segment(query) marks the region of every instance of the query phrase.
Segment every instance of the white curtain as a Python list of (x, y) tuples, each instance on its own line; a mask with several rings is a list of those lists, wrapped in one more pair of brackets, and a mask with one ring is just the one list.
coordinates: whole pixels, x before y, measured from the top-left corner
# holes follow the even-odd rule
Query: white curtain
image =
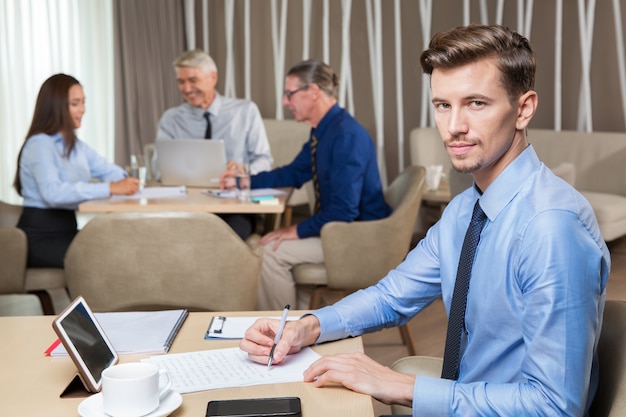
[(0, 200), (20, 204), (21, 200), (12, 187), (18, 153), (30, 124), (37, 94), (43, 81), (53, 74), (62, 72), (75, 76), (81, 83), (85, 93), (87, 110), (77, 136), (113, 162), (114, 128), (112, 0), (0, 0), (0, 139)]

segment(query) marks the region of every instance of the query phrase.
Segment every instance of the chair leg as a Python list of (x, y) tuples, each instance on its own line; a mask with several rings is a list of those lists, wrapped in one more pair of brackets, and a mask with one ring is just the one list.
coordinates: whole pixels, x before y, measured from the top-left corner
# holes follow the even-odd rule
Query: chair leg
[(325, 291), (326, 287), (324, 286), (315, 286), (312, 291), (309, 303), (309, 309), (312, 310), (317, 309), (321, 307), (321, 301), (322, 293)]
[(291, 226), (292, 222), (293, 214), (293, 208), (289, 206), (287, 206), (285, 207), (284, 216), (284, 226), (287, 227)]
[(28, 292), (35, 295), (38, 297), (42, 307), (43, 313), (46, 315), (56, 315), (53, 303), (49, 293), (45, 290), (34, 290)]
[(416, 356), (416, 349), (414, 344), (414, 340), (408, 323), (407, 323), (399, 326), (399, 330), (401, 335), (402, 342), (407, 348), (409, 356)]

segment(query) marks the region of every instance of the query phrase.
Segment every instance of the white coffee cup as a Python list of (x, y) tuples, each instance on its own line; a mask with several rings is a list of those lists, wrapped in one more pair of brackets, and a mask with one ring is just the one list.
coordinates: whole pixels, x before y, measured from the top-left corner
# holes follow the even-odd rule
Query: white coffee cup
[[(154, 364), (139, 362), (114, 365), (102, 371), (102, 390), (103, 412), (113, 417), (137, 417), (145, 415), (158, 408), (161, 397), (168, 392), (171, 386), (171, 380), (166, 370), (160, 369)], [(160, 383), (162, 375), (166, 381), (164, 385)]]

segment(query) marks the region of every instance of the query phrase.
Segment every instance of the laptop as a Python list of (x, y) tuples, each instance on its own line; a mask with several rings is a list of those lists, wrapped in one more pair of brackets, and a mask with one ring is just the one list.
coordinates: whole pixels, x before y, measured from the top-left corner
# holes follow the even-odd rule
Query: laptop
[(157, 159), (160, 175), (161, 185), (181, 185), (195, 187), (218, 187), (220, 175), (226, 170), (227, 162), (224, 141), (217, 139), (173, 139), (156, 140)]

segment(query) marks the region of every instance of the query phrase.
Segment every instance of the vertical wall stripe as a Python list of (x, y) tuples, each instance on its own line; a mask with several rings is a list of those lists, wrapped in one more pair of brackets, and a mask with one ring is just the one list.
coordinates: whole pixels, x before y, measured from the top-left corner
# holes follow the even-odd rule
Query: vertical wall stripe
[(591, 60), (591, 55), (595, 10), (595, 0), (590, 0), (587, 6), (587, 10), (585, 10), (584, 3), (585, 0), (578, 0), (578, 13), (581, 53), (581, 83), (579, 99), (579, 105), (578, 130), (590, 132), (593, 130), (591, 102), (590, 70)]
[(615, 26), (616, 48), (621, 95), (622, 101), (622, 107), (625, 127), (626, 129), (626, 60), (624, 48), (624, 31), (621, 16), (620, 0), (613, 0), (614, 22)]
[(498, 0), (497, 4), (496, 15), (495, 20), (496, 24), (502, 24), (503, 20), (504, 6), (504, 0)]
[(488, 24), (489, 22), (488, 12), (487, 5), (487, 1), (485, 0), (480, 0), (480, 8), (481, 24)]
[[(429, 78), (426, 74), (422, 74), (421, 93), (421, 104), (420, 108), (421, 112), (420, 119), (420, 127), (432, 126), (434, 122), (433, 110), (429, 100), (431, 96)], [(422, 33), (422, 49), (425, 50), (428, 46), (431, 37), (432, 11), (432, 0), (420, 0), (420, 18)]]
[(353, 115), (355, 111), (353, 93), (352, 73), (351, 62), (351, 50), (350, 46), (351, 40), (350, 36), (351, 20), (352, 0), (342, 0), (342, 36), (341, 71), (339, 83), (339, 97), (338, 97), (340, 105)]
[(194, 0), (185, 0), (184, 5), (185, 33), (186, 44), (188, 49), (196, 49), (195, 28), (195, 21), (194, 4)]
[(562, 130), (562, 64), (563, 16), (563, 0), (556, 0), (555, 27), (555, 37), (554, 78), (554, 129), (558, 131)]
[(382, 42), (382, 23), (381, 0), (366, 0), (367, 23), (370, 58), (371, 79), (373, 94), (374, 116), (375, 120), (377, 152), (380, 176), (383, 186), (387, 185), (386, 164), (384, 150), (384, 144), (383, 95)]
[(224, 15), (226, 50), (226, 69), (224, 89), (224, 95), (228, 97), (236, 97), (236, 92), (234, 74), (234, 57), (233, 42), (234, 20), (234, 0), (225, 0)]
[(244, 89), (245, 93), (244, 97), (248, 100), (252, 100), (251, 89), (251, 42), (250, 19), (250, 0), (244, 0)]
[(329, 0), (324, 0), (323, 3), (323, 61), (330, 65), (330, 55), (329, 26), (329, 18), (330, 20), (329, 11)]
[(311, 11), (312, 9), (311, 0), (303, 0), (302, 28), (303, 32), (302, 60), (306, 60), (310, 58), (310, 38), (311, 16)]
[(210, 54), (210, 41), (209, 30), (210, 26), (208, 22), (209, 22), (209, 11), (208, 0), (202, 0), (202, 22), (203, 42), (204, 50)]
[(404, 115), (403, 94), (402, 59), (402, 38), (401, 9), (400, 0), (395, 0), (394, 5), (394, 18), (395, 52), (395, 58), (396, 94), (396, 104), (397, 126), (398, 166), (399, 173), (404, 170)]
[(470, 18), (470, 0), (464, 0), (463, 3), (463, 25), (469, 25), (471, 21)]
[(277, 0), (271, 0), (272, 32), (272, 37), (274, 61), (274, 72), (276, 103), (276, 119), (280, 120), (284, 119), (283, 107), (282, 104), (284, 71), (286, 30), (286, 24), (287, 6), (288, 0), (281, 0), (281, 13), (279, 22), (277, 14)]

